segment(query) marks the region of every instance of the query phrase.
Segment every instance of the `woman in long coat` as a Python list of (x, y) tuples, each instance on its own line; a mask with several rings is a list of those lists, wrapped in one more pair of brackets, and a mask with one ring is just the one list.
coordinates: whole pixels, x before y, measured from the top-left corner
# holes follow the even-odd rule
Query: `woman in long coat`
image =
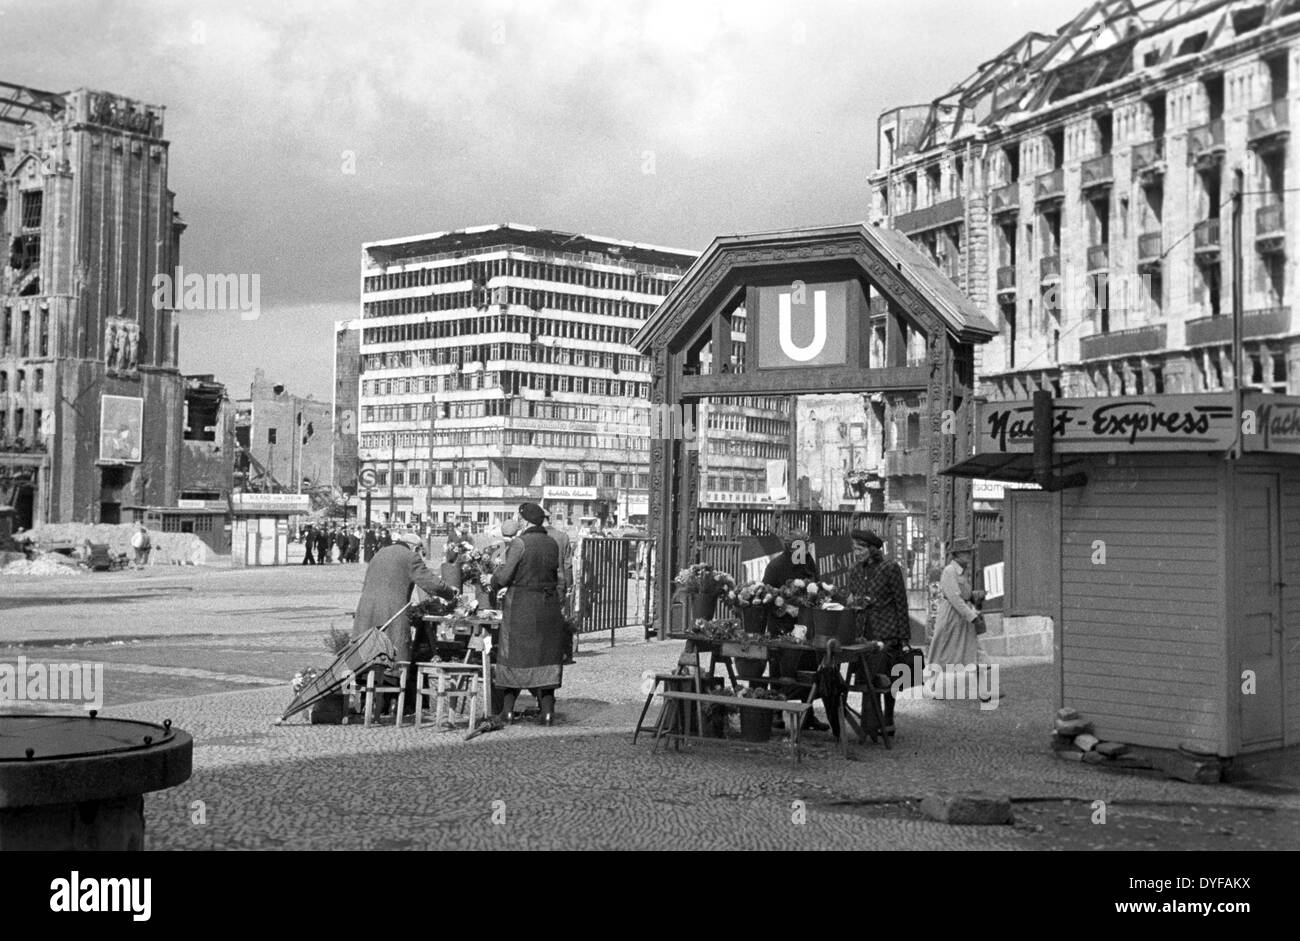
[(932, 666), (946, 670), (970, 668), (971, 676), (983, 659), (976, 631), (976, 620), (981, 614), (973, 605), (970, 572), (974, 546), (969, 539), (955, 539), (950, 548), (950, 561), (944, 569), (939, 581), (940, 593), (934, 634), (929, 646), (928, 659)]
[(538, 699), (543, 724), (548, 726), (554, 723), (555, 691), (561, 686), (566, 638), (557, 573), (560, 560), (560, 548), (542, 525), (530, 520), (531, 525), (508, 545), (503, 561), (491, 577), (491, 595), (496, 598), (501, 588), (507, 588), (493, 685), (503, 690), (501, 721), (510, 722), (518, 693), (529, 688)]

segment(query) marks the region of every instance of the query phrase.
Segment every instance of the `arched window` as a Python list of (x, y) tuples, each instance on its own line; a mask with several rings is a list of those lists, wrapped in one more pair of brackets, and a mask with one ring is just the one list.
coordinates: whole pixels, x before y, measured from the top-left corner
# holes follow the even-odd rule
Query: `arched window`
[(39, 393), (44, 391), (44, 372), (42, 368), (37, 368), (34, 373), (34, 391)]

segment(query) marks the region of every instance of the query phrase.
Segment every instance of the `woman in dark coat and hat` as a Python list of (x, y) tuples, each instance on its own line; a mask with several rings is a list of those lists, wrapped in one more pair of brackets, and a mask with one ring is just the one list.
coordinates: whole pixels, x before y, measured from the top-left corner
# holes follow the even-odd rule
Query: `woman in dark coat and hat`
[(525, 688), (531, 690), (538, 700), (543, 725), (554, 724), (555, 692), (562, 684), (563, 663), (567, 637), (562, 612), (557, 572), (560, 560), (559, 546), (545, 529), (546, 513), (538, 504), (525, 503), (518, 512), (528, 526), (508, 546), (503, 560), (491, 578), (491, 592), (494, 599), (501, 588), (506, 588), (494, 683), (503, 693), (500, 721), (507, 722), (511, 719), (518, 693)]

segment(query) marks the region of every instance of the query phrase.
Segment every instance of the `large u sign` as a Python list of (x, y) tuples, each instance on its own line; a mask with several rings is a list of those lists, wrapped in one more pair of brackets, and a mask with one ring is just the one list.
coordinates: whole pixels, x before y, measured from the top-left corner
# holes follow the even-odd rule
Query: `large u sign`
[(795, 343), (792, 334), (792, 294), (783, 292), (779, 296), (778, 319), (778, 337), (782, 352), (793, 361), (804, 362), (814, 359), (825, 348), (827, 337), (827, 298), (825, 290), (815, 290), (813, 294), (813, 337), (807, 345), (800, 346)]

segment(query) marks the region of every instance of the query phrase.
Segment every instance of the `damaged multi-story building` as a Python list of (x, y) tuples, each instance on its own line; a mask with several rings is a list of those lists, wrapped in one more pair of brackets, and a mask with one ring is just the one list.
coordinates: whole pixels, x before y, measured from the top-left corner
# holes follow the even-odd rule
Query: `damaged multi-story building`
[[(976, 352), (981, 393), (993, 399), (1018, 399), (1040, 389), (1067, 396), (1125, 395), (1232, 389), (1233, 285), (1240, 281), (1243, 334), (1243, 386), (1278, 393), (1300, 394), (1300, 348), (1294, 302), (1300, 209), (1295, 195), (1300, 168), (1288, 136), (1300, 93), (1300, 2), (1296, 0), (1109, 0), (1093, 4), (1054, 33), (1029, 33), (932, 103), (889, 110), (880, 117), (877, 169), (870, 177), (874, 220), (906, 233), (1001, 326), (1001, 335)], [(1233, 252), (1234, 191), (1241, 192), (1240, 263)]]
[(235, 430), (238, 453), (235, 464), (235, 481), (241, 489), (260, 492), (311, 492), (334, 487), (333, 446), (333, 403), (294, 394), (283, 384), (271, 381), (262, 369), (256, 369), (248, 397), (236, 402)]
[(118, 522), (124, 506), (174, 506), (180, 487), (185, 382), (177, 367), (178, 332), (173, 310), (154, 306), (155, 278), (175, 271), (183, 225), (173, 207), (174, 194), (168, 189), (168, 141), (163, 138), (163, 108), (102, 91), (45, 92), (0, 81), (0, 278), (0, 502), (12, 502), (23, 527), (42, 521)]

